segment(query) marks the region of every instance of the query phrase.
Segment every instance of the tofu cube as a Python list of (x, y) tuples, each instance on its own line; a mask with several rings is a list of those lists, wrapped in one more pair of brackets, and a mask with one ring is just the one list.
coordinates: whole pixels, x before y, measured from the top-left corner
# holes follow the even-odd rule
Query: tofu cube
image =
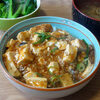
[(59, 72), (59, 64), (56, 62), (50, 62), (50, 64), (48, 66), (49, 72), (54, 74), (58, 74)]
[(36, 87), (47, 88), (47, 79), (46, 78), (38, 77), (38, 75), (36, 73), (32, 72), (32, 71), (29, 67), (29, 72), (25, 74), (23, 75), (25, 76), (23, 76), (26, 82), (26, 84)]
[(86, 44), (81, 40), (77, 39), (73, 40), (72, 39), (71, 43), (74, 47), (75, 46), (80, 50), (81, 50), (85, 51), (87, 48)]
[(54, 45), (56, 46), (60, 49), (58, 50), (65, 50), (67, 45), (67, 42), (65, 41), (59, 41)]
[(38, 55), (42, 52), (41, 51), (42, 48), (34, 46), (32, 45), (34, 44), (30, 44), (30, 49), (33, 53), (33, 54)]
[(45, 88), (47, 88), (47, 79), (46, 78), (36, 77), (32, 77), (27, 79), (26, 80), (26, 84), (36, 87)]
[(19, 50), (18, 63), (19, 64), (26, 64), (31, 62), (32, 60), (33, 62), (34, 57), (29, 51), (29, 49), (27, 45), (22, 46)]
[(12, 40), (8, 41), (6, 48), (7, 46), (8, 48), (11, 47), (13, 47), (11, 48), (19, 46), (20, 42), (17, 40), (10, 39)]
[(33, 35), (31, 40), (34, 42), (36, 42), (40, 40), (40, 37), (39, 39), (38, 34), (35, 34), (34, 37)]
[(64, 73), (66, 74), (62, 75), (60, 79), (63, 87), (66, 87), (74, 84), (74, 83), (70, 74), (68, 73)]
[(38, 59), (38, 63), (41, 65), (45, 65), (47, 63), (43, 57), (39, 57)]
[(52, 40), (49, 40), (46, 44), (47, 47), (49, 47), (53, 45), (57, 42), (57, 40), (52, 38)]
[(23, 31), (25, 32), (20, 32), (17, 36), (18, 41), (21, 42), (26, 42), (30, 39), (30, 35), (28, 31)]
[(37, 74), (31, 71), (25, 74), (23, 75), (25, 76), (23, 76), (25, 80), (26, 80), (33, 77), (38, 77)]
[(32, 44), (30, 44), (30, 50), (34, 53), (32, 54), (39, 55), (44, 52), (42, 51), (48, 47), (46, 45), (40, 46), (42, 47), (35, 46)]
[(5, 59), (5, 64), (8, 71), (11, 75), (15, 77), (19, 77), (21, 75), (16, 66), (13, 60), (14, 60), (14, 57), (15, 53), (10, 51), (8, 52), (6, 52), (3, 56)]
[(51, 25), (49, 24), (43, 24), (41, 25), (40, 25), (30, 28), (29, 33), (32, 34), (35, 32), (40, 32), (38, 33), (45, 32), (52, 32), (53, 29)]
[(66, 50), (64, 52), (63, 61), (68, 62), (73, 62), (75, 59), (77, 55), (77, 47), (75, 47), (71, 45), (68, 44), (66, 47)]

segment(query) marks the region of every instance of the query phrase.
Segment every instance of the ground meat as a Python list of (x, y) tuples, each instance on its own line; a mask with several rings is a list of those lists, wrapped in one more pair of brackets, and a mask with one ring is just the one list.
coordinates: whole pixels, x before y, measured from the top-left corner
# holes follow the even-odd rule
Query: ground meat
[(93, 63), (94, 65), (95, 55), (94, 57), (95, 54), (94, 49), (90, 44), (89, 48), (90, 52), (89, 53), (89, 59), (92, 65)]

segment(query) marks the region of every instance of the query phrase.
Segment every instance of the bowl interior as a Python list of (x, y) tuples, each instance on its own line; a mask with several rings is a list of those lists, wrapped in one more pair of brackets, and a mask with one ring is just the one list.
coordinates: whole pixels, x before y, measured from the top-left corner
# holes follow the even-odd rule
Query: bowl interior
[(68, 32), (73, 36), (80, 39), (84, 39), (86, 40), (88, 44), (92, 44), (94, 46), (95, 50), (95, 63), (94, 67), (91, 72), (87, 77), (94, 72), (94, 71), (97, 67), (99, 63), (100, 59), (100, 48), (99, 44), (97, 40), (91, 32), (87, 29), (81, 25), (73, 21), (66, 19), (58, 17), (53, 17), (49, 16), (47, 17), (38, 17), (29, 19), (21, 22), (15, 25), (8, 30), (3, 37), (0, 43), (0, 59), (1, 63), (5, 70), (6, 70), (2, 57), (3, 53), (4, 53), (6, 48), (5, 47), (5, 46), (7, 42), (8, 41), (12, 38), (16, 39), (16, 37), (19, 32), (27, 30), (32, 27), (40, 24), (48, 23), (52, 25), (54, 30), (59, 29), (60, 29), (64, 30)]

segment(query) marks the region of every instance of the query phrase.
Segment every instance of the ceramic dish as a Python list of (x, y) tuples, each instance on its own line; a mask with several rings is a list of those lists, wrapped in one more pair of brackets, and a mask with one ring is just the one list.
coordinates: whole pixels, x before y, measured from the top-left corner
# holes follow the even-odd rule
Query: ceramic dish
[[(4, 73), (4, 74), (9, 81), (17, 88), (22, 91), (33, 96), (45, 98), (56, 98), (60, 97), (67, 96), (78, 91), (82, 88), (92, 79), (99, 67), (100, 59), (100, 46), (97, 40), (93, 34), (87, 29), (81, 25), (73, 21), (66, 19), (58, 17), (46, 16), (48, 17), (38, 17), (29, 19), (21, 22), (15, 25), (8, 30), (3, 37), (0, 43), (0, 55), (1, 67)], [(80, 39), (84, 39), (86, 40), (88, 44), (92, 44), (95, 50), (95, 62), (94, 67), (91, 72), (92, 73), (89, 73), (87, 77), (78, 82), (71, 86), (59, 88), (36, 88), (25, 84), (17, 80), (8, 73), (6, 69), (3, 61), (2, 56), (5, 51), (6, 48), (5, 47), (6, 43), (12, 38), (15, 38), (19, 32), (26, 30), (27, 30), (32, 27), (37, 25), (44, 24), (45, 24), (48, 23), (52, 25), (54, 29), (56, 28), (61, 29), (67, 31), (73, 36)]]
[[(98, 20), (89, 16), (88, 16), (80, 11), (79, 7), (82, 3), (83, 2), (85, 1), (83, 0), (73, 0), (72, 6), (73, 14), (73, 20), (81, 24), (90, 30), (98, 39), (99, 41), (100, 39), (100, 20)], [(82, 7), (81, 6), (81, 8), (82, 8)], [(98, 0), (97, 0), (97, 1), (98, 1)], [(99, 1), (99, 2), (100, 2), (100, 1)]]
[(35, 9), (36, 10), (31, 13), (27, 15), (20, 17), (11, 19), (9, 18), (0, 18), (0, 30), (4, 30), (4, 31), (8, 29), (15, 24), (23, 20), (34, 17), (37, 15), (40, 7), (40, 0), (37, 0), (37, 8)]

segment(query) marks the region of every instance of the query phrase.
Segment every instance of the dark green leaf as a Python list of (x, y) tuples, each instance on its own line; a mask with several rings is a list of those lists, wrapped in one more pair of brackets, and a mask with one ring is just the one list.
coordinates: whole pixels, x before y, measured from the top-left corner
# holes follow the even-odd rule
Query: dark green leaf
[(37, 0), (34, 0), (34, 3), (36, 9), (37, 7)]
[(5, 5), (5, 6), (1, 8), (1, 15), (0, 13), (1, 17), (2, 18), (7, 18), (8, 14), (8, 10), (7, 12), (8, 6)]
[(37, 6), (36, 7), (37, 4), (33, 1), (35, 0), (24, 0), (26, 1), (23, 0), (24, 4), (25, 3), (23, 7), (22, 14), (22, 15), (26, 15), (34, 11), (35, 10)]
[(0, 3), (0, 9), (4, 7), (4, 3)]
[(13, 15), (12, 18), (16, 18), (20, 15), (22, 8), (21, 4)]
[(0, 17), (2, 17), (2, 11), (0, 9)]
[(34, 4), (30, 4), (29, 8), (28, 6), (27, 8), (26, 15), (30, 13), (35, 10), (35, 5)]

